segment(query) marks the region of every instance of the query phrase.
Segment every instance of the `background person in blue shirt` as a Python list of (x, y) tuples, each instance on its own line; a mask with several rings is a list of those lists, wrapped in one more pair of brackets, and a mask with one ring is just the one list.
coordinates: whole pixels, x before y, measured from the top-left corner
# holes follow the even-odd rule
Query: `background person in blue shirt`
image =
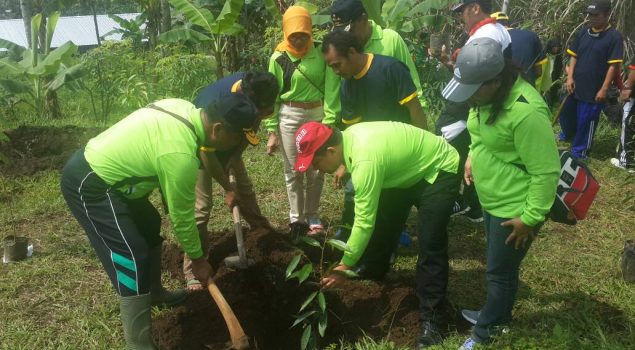
[[(200, 149), (200, 158), (204, 165), (199, 171), (196, 188), (195, 218), (205, 256), (209, 250), (209, 242), (207, 228), (212, 207), (212, 178), (225, 190), (225, 202), (231, 209), (239, 200), (241, 214), (252, 230), (272, 230), (270, 223), (262, 214), (257, 201), (255, 192), (241, 155), (249, 143), (253, 145), (258, 144), (258, 138), (252, 134), (249, 142), (245, 141), (235, 148), (227, 151), (222, 151), (204, 148)], [(208, 85), (199, 92), (193, 103), (198, 108), (203, 108), (219, 100), (224, 99), (233, 94), (244, 94), (251, 100), (258, 109), (259, 115), (253, 128), (257, 130), (262, 119), (272, 114), (278, 89), (278, 84), (274, 76), (269, 72), (251, 71), (249, 72), (240, 72), (227, 76)], [(203, 285), (195, 277), (192, 272), (192, 263), (189, 257), (184, 255), (183, 270), (188, 289), (192, 291), (203, 289)], [(236, 181), (235, 189), (229, 182), (228, 170), (232, 168)]]
[(497, 22), (506, 27), (511, 38), (512, 42), (512, 61), (518, 65), (522, 70), (524, 77), (531, 85), (535, 85), (536, 78), (542, 74), (542, 65), (547, 59), (538, 35), (531, 30), (511, 27), (508, 15), (502, 12), (497, 12), (490, 15), (491, 17), (496, 19)]
[[(341, 109), (341, 123), (344, 128), (361, 122), (392, 121), (403, 122), (423, 129), (427, 128), (425, 115), (418, 99), (417, 89), (405, 64), (395, 58), (378, 54), (364, 53), (362, 46), (352, 33), (344, 31), (333, 31), (324, 38), (322, 49), (326, 62), (337, 75), (343, 78), (340, 89)], [(388, 235), (374, 235), (357, 266), (358, 272), (363, 278), (381, 279), (389, 271), (391, 256), (396, 249), (396, 242)], [(345, 185), (345, 210), (342, 217), (343, 225), (353, 226), (354, 216), (354, 187), (350, 178)], [(393, 217), (389, 213), (391, 204), (387, 204), (386, 208), (380, 207), (375, 230), (385, 231)], [(335, 188), (341, 188), (347, 169), (341, 166), (335, 176)], [(345, 241), (351, 230), (339, 229), (337, 236)]]
[(561, 128), (560, 139), (572, 142), (571, 151), (574, 156), (583, 159), (587, 157), (590, 150), (600, 114), (606, 101), (608, 90), (623, 61), (623, 42), (622, 35), (609, 24), (611, 5), (609, 0), (593, 0), (587, 7), (589, 25), (580, 30), (575, 36), (567, 51), (571, 59), (569, 65), (566, 87), (569, 94), (560, 114), (560, 122)]

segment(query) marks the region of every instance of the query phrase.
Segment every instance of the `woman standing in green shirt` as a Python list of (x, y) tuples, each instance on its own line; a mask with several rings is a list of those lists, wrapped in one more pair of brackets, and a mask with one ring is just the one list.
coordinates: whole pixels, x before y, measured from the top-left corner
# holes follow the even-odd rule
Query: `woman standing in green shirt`
[(550, 123), (549, 110), (539, 93), (528, 83), (519, 77), (517, 70), (510, 61), (505, 61), (499, 44), (490, 38), (478, 38), (466, 45), (458, 56), (454, 78), (443, 91), (444, 97), (454, 102), (469, 101), (472, 106), (467, 125), (472, 140), (469, 157), (465, 165), (465, 180), (468, 185), (474, 182), (484, 213), (484, 219), (487, 238), (487, 299), (480, 311), (463, 310), (463, 317), (475, 325), (472, 334), (460, 349), (473, 349), (477, 343), (489, 343), (492, 336), (511, 320), (519, 279), (519, 267), (553, 203), (560, 174), (560, 162)]
[(269, 136), (266, 152), (271, 156), (280, 142), (284, 163), (284, 172), (290, 208), (289, 216), (292, 235), (315, 234), (323, 230), (319, 215), (319, 202), (324, 181), (323, 174), (312, 168), (304, 173), (294, 171), (293, 166), (297, 157), (295, 134), (301, 125), (309, 121), (322, 121), (325, 112), (323, 107), (325, 74), (327, 67), (320, 51), (313, 43), (311, 17), (305, 8), (298, 6), (290, 6), (283, 16), (283, 24), (284, 40), (278, 45), (269, 62), (269, 71), (277, 78), (280, 89), (273, 116), (265, 121)]

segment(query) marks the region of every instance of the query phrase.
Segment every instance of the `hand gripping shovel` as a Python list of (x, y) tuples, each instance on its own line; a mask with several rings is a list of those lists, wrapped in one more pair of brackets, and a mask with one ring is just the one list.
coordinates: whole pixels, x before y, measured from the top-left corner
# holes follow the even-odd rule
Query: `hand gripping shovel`
[[(238, 256), (231, 256), (224, 259), (225, 265), (228, 267), (238, 269), (246, 269), (255, 262), (251, 259), (247, 258), (245, 249), (244, 244), (244, 239), (242, 229), (240, 211), (238, 206), (234, 206), (232, 212), (236, 237), (237, 245)], [(236, 180), (232, 170), (230, 168), (229, 175), (230, 184), (235, 188), (236, 184)]]

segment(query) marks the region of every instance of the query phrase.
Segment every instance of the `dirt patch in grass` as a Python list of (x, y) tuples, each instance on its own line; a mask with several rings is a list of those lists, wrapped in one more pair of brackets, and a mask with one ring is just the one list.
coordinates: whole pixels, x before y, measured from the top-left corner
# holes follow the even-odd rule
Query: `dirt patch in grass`
[(44, 127), (22, 126), (16, 129), (5, 131), (10, 141), (0, 142), (0, 153), (4, 154), (9, 160), (8, 164), (0, 162), (0, 173), (9, 176), (20, 176), (31, 175), (37, 172), (50, 169), (61, 169), (73, 152), (85, 144), (88, 140), (101, 132), (103, 128), (83, 128), (74, 126), (54, 127)]
[[(248, 233), (245, 243), (249, 257), (255, 260), (256, 264), (243, 271), (237, 271), (226, 268), (222, 262), (225, 256), (235, 255), (235, 240), (232, 232), (223, 232), (213, 240), (210, 261), (216, 270), (215, 280), (250, 338), (253, 349), (299, 349), (300, 328), (289, 329), (302, 301), (312, 291), (297, 286), (297, 281), (285, 282), (284, 275), (287, 264), (296, 253), (296, 249), (282, 233)], [(352, 341), (366, 335), (379, 338), (387, 337), (399, 345), (412, 345), (419, 331), (419, 324), (417, 308), (418, 303), (414, 293), (414, 280), (392, 275), (388, 280), (381, 283), (366, 281), (346, 281), (340, 290), (326, 293), (329, 310), (329, 327), (323, 344), (338, 343), (340, 339)], [(154, 337), (161, 349), (225, 349), (229, 335), (221, 314), (208, 293), (204, 292), (193, 293), (184, 305), (164, 313), (154, 321)], [(164, 251), (163, 264), (174, 277), (182, 277), (182, 254), (176, 246), (170, 246)], [(453, 325), (457, 323), (458, 311), (450, 307), (446, 319)], [(463, 323), (459, 323), (462, 330), (466, 327)]]

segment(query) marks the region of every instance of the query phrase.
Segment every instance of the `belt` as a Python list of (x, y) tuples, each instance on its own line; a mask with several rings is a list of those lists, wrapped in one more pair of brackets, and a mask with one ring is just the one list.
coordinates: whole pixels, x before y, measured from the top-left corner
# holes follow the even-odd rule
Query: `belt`
[(316, 108), (322, 106), (323, 102), (322, 101), (304, 102), (284, 101), (283, 104), (288, 106), (291, 107), (305, 109), (311, 109)]

